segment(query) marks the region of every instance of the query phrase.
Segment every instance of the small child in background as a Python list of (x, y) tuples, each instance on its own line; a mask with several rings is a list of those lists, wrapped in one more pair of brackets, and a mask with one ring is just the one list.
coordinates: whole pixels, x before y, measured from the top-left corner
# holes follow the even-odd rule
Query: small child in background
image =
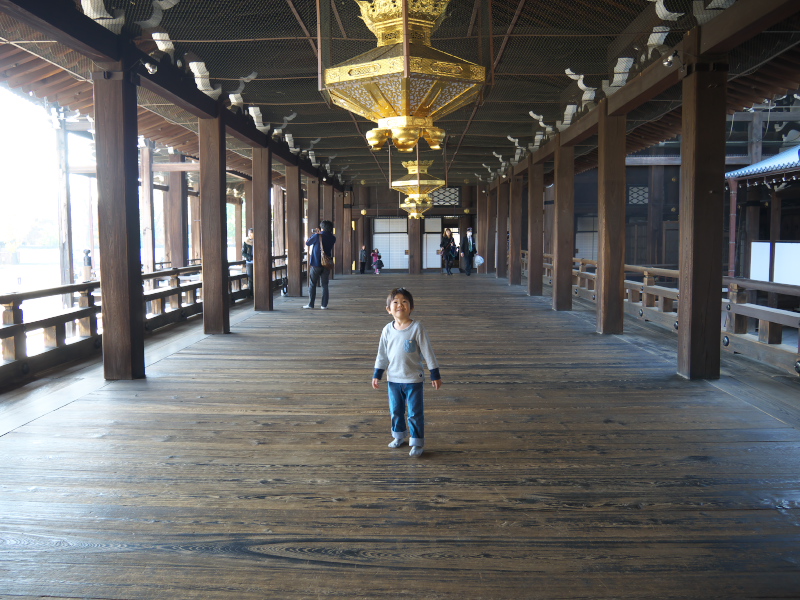
[[(395, 319), (382, 329), (372, 382), (373, 389), (378, 389), (383, 373), (387, 372), (388, 390), (393, 440), (389, 444), (389, 448), (399, 448), (404, 442), (410, 427), (410, 457), (422, 456), (424, 443), (424, 412), (423, 393), (424, 377), (423, 358), (429, 370), (433, 389), (438, 390), (442, 384), (437, 361), (423, 324), (410, 318), (414, 305), (413, 295), (402, 287), (391, 290), (387, 299), (387, 311)], [(408, 410), (408, 428), (406, 424), (406, 406)]]

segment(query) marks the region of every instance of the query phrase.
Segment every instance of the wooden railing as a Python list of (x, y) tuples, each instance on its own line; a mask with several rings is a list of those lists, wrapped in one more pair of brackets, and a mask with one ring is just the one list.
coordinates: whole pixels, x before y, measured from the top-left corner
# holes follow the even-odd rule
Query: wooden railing
[[(800, 374), (800, 287), (736, 278), (724, 277), (721, 289), (723, 330), (720, 342), (723, 350), (766, 363), (786, 371)], [(680, 296), (678, 285), (680, 274), (678, 270), (652, 266), (625, 265), (626, 278), (624, 282), (626, 314), (646, 322), (651, 322), (676, 332), (679, 328), (678, 307)], [(576, 296), (596, 303), (596, 279), (597, 261), (575, 258), (573, 262), (573, 290)], [(793, 310), (780, 309), (748, 303), (748, 292), (758, 291), (789, 296), (797, 299), (797, 308)], [(551, 254), (545, 254), (543, 283), (552, 286), (553, 268)], [(794, 329), (792, 345), (784, 343), (785, 328)], [(527, 273), (527, 253), (524, 253), (523, 262)], [(627, 275), (635, 276), (638, 280), (628, 279)]]
[[(102, 307), (99, 302), (101, 281), (92, 281), (47, 289), (0, 295), (0, 303), (3, 309), (3, 321), (0, 327), (0, 343), (2, 347), (2, 362), (0, 366), (0, 385), (67, 362), (86, 357), (97, 352), (102, 346)], [(144, 291), (145, 330), (151, 332), (171, 324), (183, 321), (202, 312), (202, 296), (201, 265), (169, 269), (141, 275)], [(64, 295), (77, 297), (77, 306), (38, 319), (25, 320), (22, 304), (26, 301)], [(230, 262), (229, 289), (233, 303), (250, 295), (249, 284), (243, 261)], [(28, 335), (41, 330), (44, 342), (42, 351), (31, 355), (28, 350)], [(279, 288), (281, 278), (286, 276), (285, 257), (275, 257), (273, 262), (284, 263), (273, 268), (273, 290)]]

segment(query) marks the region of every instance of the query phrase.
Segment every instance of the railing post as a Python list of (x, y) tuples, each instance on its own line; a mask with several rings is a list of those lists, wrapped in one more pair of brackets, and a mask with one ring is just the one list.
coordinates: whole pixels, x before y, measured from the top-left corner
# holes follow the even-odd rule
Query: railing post
[(767, 344), (782, 344), (782, 324), (773, 322), (767, 320), (759, 319), (759, 329), (758, 336), (759, 342)]
[(60, 347), (65, 344), (66, 334), (66, 323), (60, 323), (51, 327), (44, 328), (43, 332), (44, 334), (44, 347), (47, 349), (52, 349)]
[[(736, 314), (730, 315), (729, 313), (726, 324), (726, 328), (728, 332), (738, 334), (746, 334), (748, 330), (748, 317)], [(729, 299), (732, 304), (743, 304), (747, 303), (747, 292), (736, 284), (732, 284), (729, 289)]]
[(170, 277), (169, 286), (178, 290), (178, 293), (174, 295), (169, 297), (170, 307), (173, 311), (181, 308), (182, 301), (181, 303), (180, 278), (176, 269)]
[[(26, 334), (23, 330), (13, 336), (2, 340), (2, 354), (3, 360), (10, 361), (23, 359), (27, 357)], [(3, 325), (19, 324), (23, 324), (23, 312), (21, 308), (21, 302), (17, 301), (13, 301), (12, 303), (3, 305)]]
[[(643, 307), (655, 307), (655, 295), (648, 293), (643, 293)], [(655, 283), (655, 279), (649, 272), (645, 271), (643, 278), (643, 285), (647, 287), (648, 286), (653, 286)]]
[[(82, 337), (97, 337), (97, 312), (89, 316), (79, 319), (78, 324), (79, 335)], [(92, 288), (80, 291), (79, 306), (82, 308), (94, 307), (95, 301)]]

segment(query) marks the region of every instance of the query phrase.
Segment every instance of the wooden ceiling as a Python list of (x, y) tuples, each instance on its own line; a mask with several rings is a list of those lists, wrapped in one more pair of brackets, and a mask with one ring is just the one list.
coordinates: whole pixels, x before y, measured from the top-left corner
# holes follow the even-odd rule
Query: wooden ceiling
[[(539, 125), (527, 114), (531, 111), (545, 116), (545, 123), (553, 127), (569, 103), (581, 103), (579, 86), (565, 70), (585, 75), (582, 84), (598, 88), (586, 111), (603, 95), (603, 84), (613, 80), (618, 58), (633, 54), (635, 60), (623, 77), (629, 82), (653, 62), (660, 62), (665, 48), (647, 49), (651, 56), (639, 61), (636, 53), (658, 26), (666, 31), (665, 42), (677, 41), (704, 18), (688, 0), (596, 0), (589, 4), (560, 0), (544, 3), (522, 0), (452, 0), (448, 18), (433, 40), (435, 46), (489, 66), (490, 79), (481, 101), (436, 123), (449, 133), (444, 153), (425, 152), (443, 173), (446, 164), (451, 184), (475, 183), (500, 166), (496, 153), (508, 162), (514, 154), (514, 138), (523, 148), (533, 144)], [(296, 149), (313, 149), (319, 164), (327, 163), (348, 182), (385, 185), (388, 173), (388, 152), (375, 155), (368, 150), (362, 133), (374, 125), (326, 103), (317, 89), (318, 45), (315, 1), (309, 0), (247, 0), (236, 4), (183, 0), (163, 11), (163, 20), (156, 28), (140, 24), (154, 14), (151, 0), (107, 0), (103, 5), (108, 15), (124, 17), (117, 39), (151, 54), (155, 64), (185, 73), (189, 84), (196, 85), (187, 62), (201, 62), (208, 68), (210, 89), (221, 89), (220, 99), (230, 105), (240, 87), (243, 106), (232, 105), (246, 121), (244, 108), (258, 106), (265, 122), (292, 134)], [(92, 64), (81, 52), (16, 18), (24, 2), (0, 1), (0, 83), (19, 92), (89, 117), (93, 113)], [(766, 31), (742, 43), (729, 53), (731, 69), (728, 91), (728, 112), (739, 111), (800, 88), (800, 20), (790, 8), (787, 16)], [(173, 102), (143, 92), (140, 96), (139, 133), (146, 138), (195, 158), (198, 154), (196, 118)], [(681, 128), (680, 97), (670, 89), (629, 115), (628, 152), (632, 153), (677, 136)], [(374, 46), (374, 40), (357, 18), (354, 0), (332, 0), (330, 22), (319, 27), (332, 56), (331, 63)], [(52, 10), (71, 11), (76, 22), (87, 21), (87, 32), (92, 32), (89, 6), (98, 7), (98, 1), (38, 0)], [(252, 172), (248, 146), (231, 137), (228, 152), (228, 170), (246, 177)], [(579, 172), (597, 166), (596, 144), (591, 138), (575, 148)], [(157, 49), (154, 39), (160, 33), (167, 34), (175, 49), (169, 54)], [(708, 9), (715, 17), (726, 11)], [(479, 56), (485, 46), (489, 56)]]

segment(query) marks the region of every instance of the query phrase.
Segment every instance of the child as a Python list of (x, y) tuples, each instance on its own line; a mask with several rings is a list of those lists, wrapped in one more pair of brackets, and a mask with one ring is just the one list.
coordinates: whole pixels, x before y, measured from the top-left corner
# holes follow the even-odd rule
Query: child
[(387, 299), (387, 311), (395, 320), (385, 326), (381, 335), (372, 383), (373, 389), (378, 389), (383, 373), (387, 371), (388, 389), (393, 440), (389, 444), (389, 448), (398, 448), (403, 444), (407, 433), (405, 414), (408, 405), (408, 423), (410, 430), (410, 457), (422, 456), (424, 443), (424, 417), (423, 394), (424, 372), (422, 362), (423, 357), (429, 369), (433, 388), (438, 390), (442, 384), (437, 361), (426, 332), (422, 324), (409, 318), (414, 306), (413, 295), (402, 287), (391, 290)]
[(371, 252), (372, 266), (375, 274), (379, 274), (379, 270), (377, 266), (376, 266), (379, 259), (380, 259), (380, 255), (378, 249), (376, 248)]

